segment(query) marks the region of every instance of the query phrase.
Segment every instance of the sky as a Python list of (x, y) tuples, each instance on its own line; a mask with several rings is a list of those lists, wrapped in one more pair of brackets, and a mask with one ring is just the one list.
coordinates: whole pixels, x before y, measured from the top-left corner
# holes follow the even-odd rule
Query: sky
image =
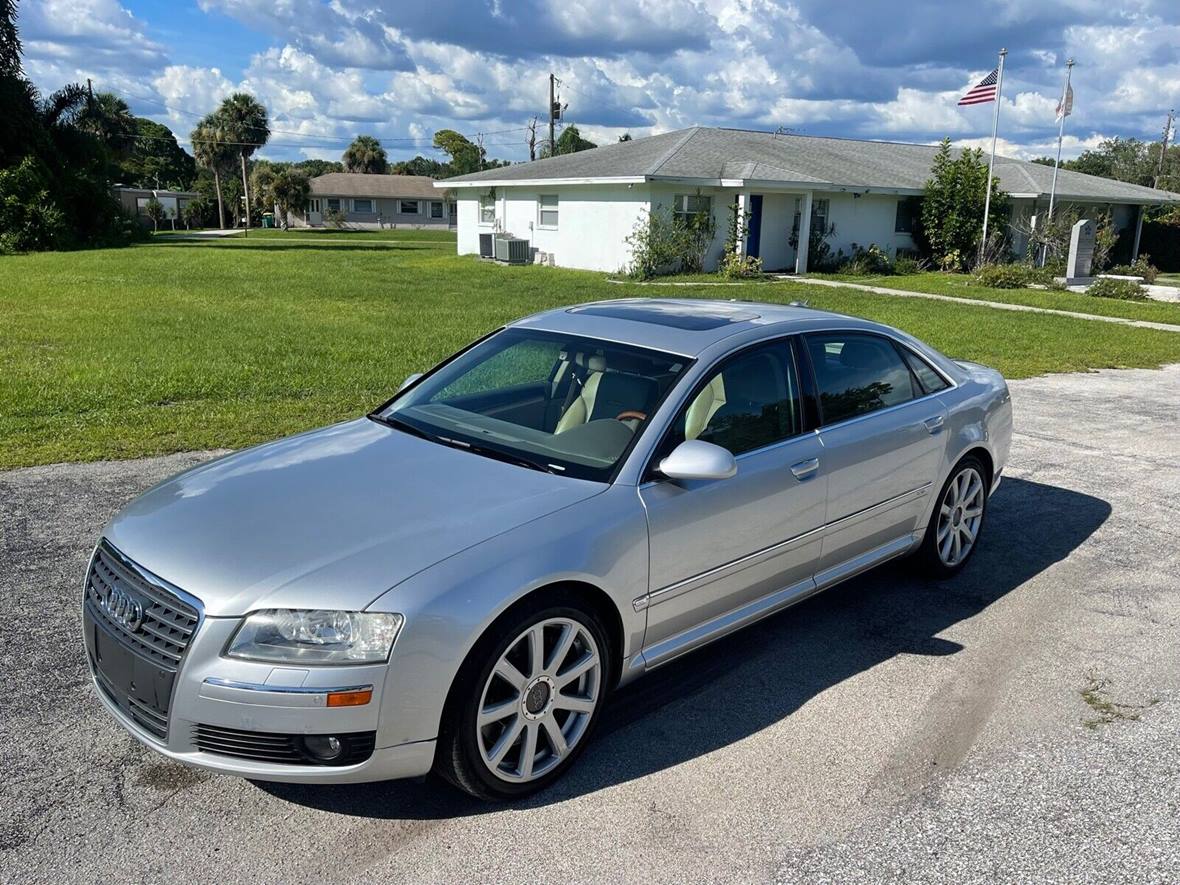
[(18, 17), (26, 73), (44, 93), (91, 77), (95, 88), (123, 96), (134, 112), (170, 126), (183, 143), (197, 120), (233, 90), (250, 91), (269, 108), (273, 135), (261, 155), (272, 159), (337, 158), (355, 134), (377, 135), (393, 159), (440, 155), (430, 147), (433, 131), (445, 127), (482, 140), (490, 157), (527, 160), (526, 126), (535, 115), (544, 131), (549, 72), (558, 76), (566, 121), (597, 143), (700, 125), (929, 143), (948, 135), (956, 144), (989, 145), (994, 104), (957, 108), (957, 99), (995, 66), (1000, 47), (1008, 48), (997, 152), (1026, 159), (1053, 153), (1056, 147), (1055, 107), (1063, 88), (1066, 58), (1073, 56), (1074, 114), (1068, 118), (1062, 156), (1071, 157), (1111, 136), (1159, 139), (1168, 108), (1180, 105), (1180, 3), (1175, 0), (1027, 0), (878, 2), (871, 0), (369, 0), (20, 0)]

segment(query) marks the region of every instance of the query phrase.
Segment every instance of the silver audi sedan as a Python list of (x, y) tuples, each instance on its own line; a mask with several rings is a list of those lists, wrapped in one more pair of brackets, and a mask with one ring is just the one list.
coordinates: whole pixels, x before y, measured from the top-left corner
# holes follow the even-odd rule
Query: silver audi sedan
[(85, 647), (99, 698), (118, 722), (146, 746), (176, 761), (257, 780), (333, 783), (438, 775), (478, 797), (501, 800), (529, 794), (559, 778), (585, 747), (611, 691), (650, 670), (887, 560), (911, 554), (936, 577), (955, 574), (975, 551), (1013, 430), (1008, 389), (996, 370), (951, 359), (896, 329), (807, 307), (689, 300), (627, 299), (552, 310), (523, 319), (482, 338), (419, 377), (367, 416), (231, 454), (166, 480), (131, 503), (107, 525), (87, 568), (83, 607)]

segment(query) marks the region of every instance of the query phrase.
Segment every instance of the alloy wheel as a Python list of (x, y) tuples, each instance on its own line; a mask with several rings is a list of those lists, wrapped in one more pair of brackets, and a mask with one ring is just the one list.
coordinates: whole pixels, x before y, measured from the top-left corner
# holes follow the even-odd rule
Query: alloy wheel
[(602, 656), (588, 627), (570, 618), (553, 617), (529, 626), (505, 649), (484, 686), (476, 718), (476, 741), (483, 762), (494, 776), (507, 782), (524, 783), (540, 778), (557, 766), (583, 738), (600, 698), (602, 686)]
[(969, 554), (976, 540), (982, 520), (985, 502), (985, 492), (983, 480), (975, 467), (968, 466), (959, 472), (948, 485), (940, 506), (935, 542), (939, 558), (944, 565), (951, 567), (959, 565)]

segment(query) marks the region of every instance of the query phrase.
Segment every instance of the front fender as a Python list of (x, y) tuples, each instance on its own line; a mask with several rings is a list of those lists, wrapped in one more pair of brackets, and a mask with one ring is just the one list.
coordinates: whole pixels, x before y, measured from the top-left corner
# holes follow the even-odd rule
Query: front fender
[(368, 607), (370, 611), (401, 612), (407, 620), (396, 642), (386, 676), (378, 738), (378, 747), (437, 738), (445, 698), (464, 659), (486, 629), (513, 604), (538, 588), (573, 581), (594, 585), (612, 600), (623, 624), (623, 665), (641, 645), (647, 615), (633, 611), (631, 601), (647, 592), (648, 549), (646, 520), (635, 487), (617, 485), (603, 493), (516, 528), (431, 566), (392, 588)]

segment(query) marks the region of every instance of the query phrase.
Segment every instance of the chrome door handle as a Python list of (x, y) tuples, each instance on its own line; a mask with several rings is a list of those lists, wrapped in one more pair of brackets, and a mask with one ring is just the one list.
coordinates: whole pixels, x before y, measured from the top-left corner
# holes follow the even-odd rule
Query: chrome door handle
[(923, 422), (929, 433), (934, 434), (938, 432), (945, 425), (945, 416), (939, 415), (928, 419)]
[(813, 458), (796, 463), (790, 467), (791, 471), (797, 479), (803, 480), (808, 478), (817, 472), (819, 466), (819, 462), (817, 458)]

